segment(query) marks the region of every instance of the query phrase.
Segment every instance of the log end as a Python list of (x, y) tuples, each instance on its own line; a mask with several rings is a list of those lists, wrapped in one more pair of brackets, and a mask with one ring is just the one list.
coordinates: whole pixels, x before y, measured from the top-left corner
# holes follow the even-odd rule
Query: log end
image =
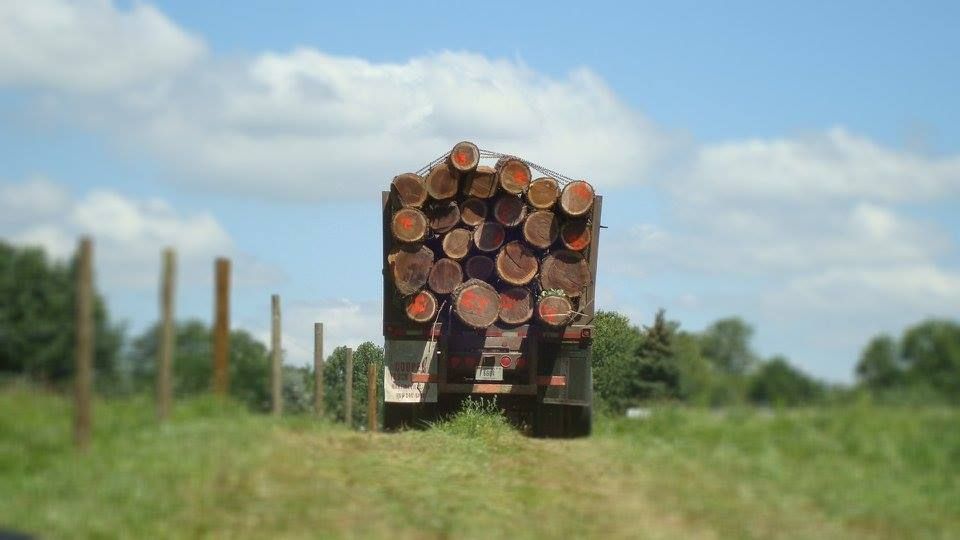
[(512, 195), (503, 195), (496, 200), (493, 209), (493, 216), (496, 221), (506, 227), (514, 227), (520, 225), (526, 217), (527, 209), (523, 199)]
[(428, 195), (426, 189), (425, 180), (420, 176), (414, 173), (405, 173), (395, 177), (391, 184), (392, 191), (396, 199), (402, 206), (407, 207), (420, 208), (427, 199)]
[(472, 243), (473, 233), (467, 229), (459, 228), (455, 228), (447, 233), (443, 238), (442, 243), (442, 248), (445, 255), (449, 258), (455, 260), (461, 260), (467, 256), (470, 250)]
[(521, 194), (526, 191), (532, 179), (530, 168), (522, 161), (516, 158), (503, 158), (498, 162), (497, 171), (497, 179), (500, 187), (509, 193), (516, 195)]
[(500, 308), (499, 319), (506, 324), (511, 325), (517, 325), (524, 324), (532, 318), (534, 309), (533, 296), (529, 289), (524, 287), (515, 287), (506, 290), (500, 293)]
[(465, 265), (465, 270), (466, 276), (470, 279), (475, 279), (483, 281), (490, 281), (494, 274), (495, 270), (495, 263), (490, 257), (482, 255), (476, 255), (469, 258)]
[(408, 319), (417, 323), (425, 323), (433, 320), (437, 312), (437, 301), (433, 294), (426, 290), (422, 290), (415, 294), (405, 299), (405, 312)]
[(459, 173), (452, 169), (447, 162), (442, 162), (433, 167), (428, 174), (425, 180), (425, 185), (428, 195), (434, 199), (439, 200), (445, 200), (453, 198), (457, 194), (459, 187)]
[(568, 183), (563, 189), (560, 196), (560, 206), (564, 213), (572, 217), (578, 217), (586, 215), (592, 208), (594, 200), (595, 193), (592, 185), (582, 179)]
[(592, 228), (589, 223), (585, 220), (578, 219), (569, 221), (564, 224), (561, 230), (561, 241), (566, 248), (575, 251), (581, 251), (585, 249), (590, 245), (592, 238)]
[(402, 208), (393, 215), (391, 221), (391, 231), (394, 238), (401, 242), (409, 243), (422, 241), (425, 237), (427, 232), (427, 218), (421, 211), (415, 208)]
[(496, 170), (490, 166), (479, 165), (473, 173), (466, 175), (462, 192), (466, 195), (483, 199), (488, 199), (492, 197), (496, 194), (498, 187), (496, 176)]
[(499, 249), (503, 244), (506, 238), (506, 232), (503, 226), (498, 222), (485, 221), (476, 228), (474, 232), (474, 243), (480, 251), (490, 253)]
[(532, 206), (539, 210), (546, 210), (552, 208), (555, 204), (560, 194), (559, 185), (556, 179), (548, 177), (541, 177), (531, 182), (528, 190), (526, 194), (527, 199)]
[(496, 274), (505, 282), (517, 286), (526, 285), (532, 281), (539, 269), (539, 261), (533, 252), (520, 241), (512, 241), (501, 249), (496, 258)]
[(434, 263), (429, 274), (428, 281), (429, 288), (436, 293), (443, 295), (452, 293), (463, 281), (463, 272), (458, 262), (448, 258), (441, 258)]
[(479, 329), (486, 328), (495, 323), (499, 315), (500, 304), (498, 292), (488, 283), (477, 280), (469, 280), (456, 289), (452, 295), (453, 301), (452, 305), (454, 312), (461, 321), (468, 326)]
[(545, 249), (551, 246), (556, 240), (560, 231), (560, 221), (557, 215), (552, 212), (540, 210), (532, 213), (526, 219), (523, 226), (523, 235), (526, 242), (538, 249)]
[(550, 326), (557, 327), (566, 325), (573, 319), (573, 306), (569, 299), (562, 296), (547, 296), (540, 299), (536, 307), (537, 318), (541, 321)]
[(487, 205), (482, 199), (475, 197), (469, 197), (462, 202), (460, 206), (460, 217), (464, 224), (471, 226), (476, 226), (485, 221), (488, 212)]
[(478, 147), (473, 143), (466, 140), (456, 144), (451, 151), (449, 159), (450, 165), (456, 170), (462, 173), (469, 173), (476, 169), (478, 165), (480, 157), (480, 153)]

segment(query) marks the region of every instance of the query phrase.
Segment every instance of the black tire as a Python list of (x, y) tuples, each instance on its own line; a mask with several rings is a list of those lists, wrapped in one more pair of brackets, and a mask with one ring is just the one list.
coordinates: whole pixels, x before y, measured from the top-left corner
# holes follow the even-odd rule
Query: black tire
[(567, 432), (567, 437), (587, 437), (591, 435), (592, 429), (592, 406), (566, 406), (568, 415)]

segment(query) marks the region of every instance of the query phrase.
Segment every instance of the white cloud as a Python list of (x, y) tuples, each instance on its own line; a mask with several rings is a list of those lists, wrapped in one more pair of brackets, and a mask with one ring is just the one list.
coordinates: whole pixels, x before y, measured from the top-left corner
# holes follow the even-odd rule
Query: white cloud
[(200, 40), (190, 35), (150, 5), (136, 2), (127, 10), (119, 10), (111, 0), (10, 0), (0, 3), (0, 82), (15, 86), (34, 87), (86, 94), (116, 91), (147, 83), (165, 83), (203, 56), (205, 47)]

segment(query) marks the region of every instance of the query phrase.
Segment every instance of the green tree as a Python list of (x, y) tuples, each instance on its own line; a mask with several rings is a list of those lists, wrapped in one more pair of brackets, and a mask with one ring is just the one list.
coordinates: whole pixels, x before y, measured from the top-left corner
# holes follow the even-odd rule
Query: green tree
[(752, 350), (750, 342), (753, 335), (753, 328), (738, 317), (731, 317), (717, 320), (702, 333), (701, 342), (701, 348), (704, 355), (719, 370), (726, 373), (736, 375), (745, 375), (756, 362), (756, 355)]
[[(367, 423), (367, 366), (372, 363), (377, 367), (378, 389), (378, 409), (382, 406), (383, 399), (382, 374), (384, 355), (383, 348), (371, 342), (365, 342), (358, 346), (353, 355), (353, 394), (352, 411), (350, 424), (355, 427), (365, 427)], [(341, 422), (345, 420), (346, 351), (348, 347), (342, 346), (336, 348), (326, 361), (324, 367), (324, 401), (326, 414)]]
[(897, 344), (893, 338), (884, 334), (873, 338), (864, 350), (856, 367), (856, 376), (860, 383), (873, 390), (889, 389), (904, 384), (904, 372), (897, 358)]
[[(0, 320), (0, 372), (25, 374), (34, 379), (54, 383), (63, 383), (72, 377), (74, 366), (75, 329), (76, 261), (65, 264), (48, 260), (43, 250), (38, 248), (16, 248), (0, 241)], [(110, 389), (115, 386), (117, 357), (123, 340), (123, 328), (110, 323), (105, 303), (99, 294), (95, 292), (94, 301), (95, 346), (94, 365), (98, 389)]]
[(793, 406), (813, 403), (817, 399), (821, 397), (824, 391), (824, 386), (790, 364), (784, 356), (776, 356), (766, 362), (761, 363), (758, 370), (751, 378), (749, 396), (752, 401), (763, 404)]
[(951, 401), (960, 402), (960, 325), (952, 321), (931, 319), (907, 329), (901, 340), (902, 359), (907, 371), (907, 376), (911, 383), (928, 385)]

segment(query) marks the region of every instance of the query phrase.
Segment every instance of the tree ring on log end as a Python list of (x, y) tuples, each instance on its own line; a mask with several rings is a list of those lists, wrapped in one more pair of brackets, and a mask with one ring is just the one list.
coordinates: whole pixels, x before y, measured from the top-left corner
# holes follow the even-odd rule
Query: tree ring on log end
[(469, 226), (474, 227), (485, 221), (488, 212), (487, 205), (481, 198), (471, 197), (464, 200), (460, 205), (460, 216), (463, 223)]
[(539, 263), (537, 258), (530, 248), (518, 241), (512, 241), (501, 249), (496, 258), (496, 267), (497, 275), (504, 281), (512, 285), (521, 286), (530, 283), (536, 275), (539, 268)]
[(494, 219), (506, 227), (514, 227), (520, 225), (523, 221), (527, 213), (527, 209), (526, 205), (522, 199), (516, 196), (508, 195), (503, 195), (496, 200), (493, 209)]
[(524, 240), (532, 246), (539, 249), (545, 249), (552, 245), (556, 240), (560, 231), (560, 221), (557, 215), (552, 212), (542, 210), (531, 213), (526, 219), (523, 226), (523, 234)]
[(427, 193), (424, 179), (418, 175), (413, 173), (405, 173), (395, 177), (392, 182), (391, 186), (397, 200), (403, 207), (409, 207), (420, 208), (427, 199), (428, 195)]
[(500, 293), (500, 311), (499, 316), (500, 320), (509, 325), (519, 325), (528, 322), (532, 317), (534, 309), (533, 295), (529, 289), (525, 287), (513, 287)]
[(410, 296), (405, 299), (405, 312), (408, 318), (413, 321), (419, 323), (425, 323), (433, 320), (437, 312), (437, 301), (434, 295), (426, 290), (421, 290), (414, 295)]
[(560, 196), (560, 206), (564, 213), (572, 217), (578, 217), (586, 215), (591, 209), (593, 205), (595, 192), (592, 186), (584, 180), (577, 180), (566, 185), (563, 189)]
[(580, 219), (567, 221), (561, 228), (561, 242), (568, 249), (576, 251), (581, 251), (590, 245), (592, 238), (592, 228), (586, 220)]
[(516, 158), (508, 157), (504, 157), (499, 160), (496, 167), (498, 184), (506, 191), (511, 194), (518, 195), (526, 191), (532, 178), (530, 168), (522, 161)]
[(478, 165), (480, 157), (480, 153), (478, 147), (473, 143), (466, 140), (455, 145), (451, 151), (449, 158), (449, 162), (452, 168), (462, 173), (469, 173), (476, 169)]
[(498, 317), (500, 308), (499, 295), (492, 285), (476, 279), (471, 279), (458, 287), (451, 295), (453, 311), (462, 322), (468, 326), (479, 329), (486, 328), (495, 323)]
[(591, 277), (589, 266), (582, 254), (569, 250), (557, 250), (544, 258), (540, 278), (540, 283), (543, 290), (561, 289), (569, 298), (576, 298), (590, 285)]
[(451, 293), (455, 289), (463, 282), (463, 272), (458, 262), (448, 258), (441, 258), (434, 263), (428, 278), (428, 284), (431, 290), (442, 295)]
[(559, 185), (556, 179), (548, 177), (541, 177), (531, 182), (528, 190), (526, 194), (527, 199), (533, 207), (539, 210), (546, 210), (551, 208), (555, 205), (560, 193)]
[(439, 234), (443, 234), (450, 230), (460, 222), (460, 211), (458, 205), (453, 201), (440, 201), (429, 204), (425, 209), (430, 229)]
[(486, 221), (478, 226), (474, 232), (474, 243), (480, 251), (489, 253), (497, 250), (502, 246), (506, 238), (506, 233), (504, 227), (499, 223), (490, 221)]
[(452, 198), (456, 195), (459, 188), (459, 174), (449, 166), (446, 162), (442, 162), (433, 167), (428, 174), (425, 180), (425, 184), (426, 190), (430, 197), (437, 200), (444, 200)]
[(419, 210), (415, 208), (402, 208), (393, 215), (391, 221), (391, 231), (394, 238), (401, 242), (409, 243), (422, 241), (426, 237), (428, 223), (425, 215)]
[(472, 231), (461, 228), (456, 228), (446, 233), (442, 241), (442, 248), (445, 255), (449, 258), (458, 261), (466, 257), (470, 250), (473, 237)]
[(463, 187), (463, 194), (482, 199), (488, 199), (494, 196), (497, 192), (498, 186), (495, 169), (489, 166), (479, 165), (475, 171), (465, 176)]
[(546, 324), (553, 327), (563, 326), (569, 323), (572, 319), (574, 314), (572, 304), (568, 298), (561, 296), (546, 296), (539, 300), (536, 308), (537, 318)]
[(434, 260), (434, 252), (429, 248), (420, 244), (404, 244), (393, 247), (388, 255), (387, 260), (396, 289), (400, 294), (405, 296), (415, 293), (426, 285)]

